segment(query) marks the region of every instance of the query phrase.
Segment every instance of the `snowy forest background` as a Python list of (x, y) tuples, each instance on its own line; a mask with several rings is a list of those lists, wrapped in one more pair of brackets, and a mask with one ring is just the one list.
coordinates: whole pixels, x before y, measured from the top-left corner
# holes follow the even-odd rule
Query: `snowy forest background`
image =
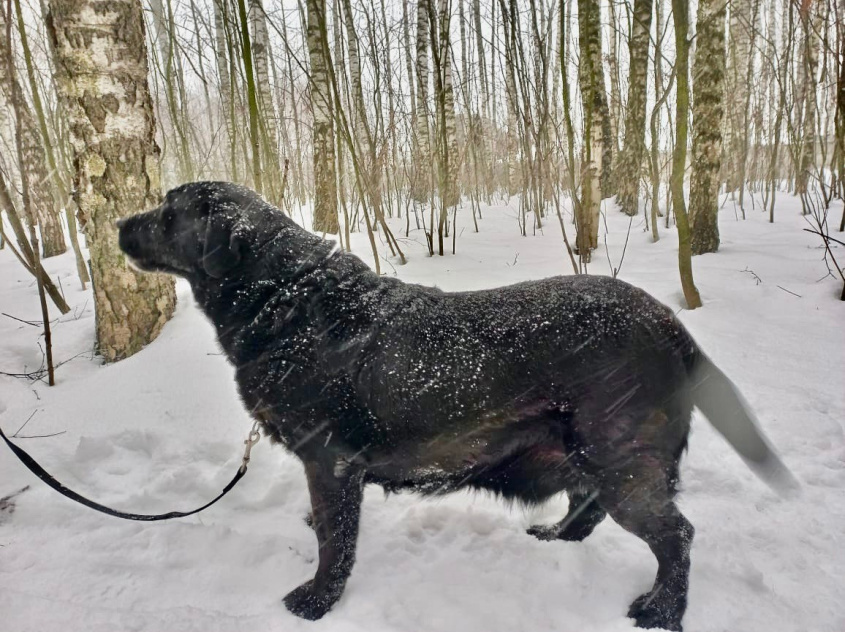
[[(842, 198), (845, 125), (842, 6), (830, 0), (702, 0), (694, 7), (687, 0), (638, 2), (474, 0), (279, 2), (265, 7), (257, 0), (110, 2), (60, 1), (38, 5), (9, 0), (3, 12), (0, 127), (3, 212), (17, 241), (23, 264), (36, 271), (38, 256), (48, 257), (73, 247), (82, 284), (89, 276), (78, 244), (77, 224), (88, 232), (94, 285), (110, 295), (109, 302), (97, 298), (99, 351), (109, 360), (129, 356), (156, 335), (173, 308), (170, 283), (151, 277), (127, 281), (111, 222), (121, 215), (149, 207), (171, 185), (198, 179), (225, 179), (249, 185), (317, 232), (336, 234), (347, 250), (353, 231), (368, 234), (373, 268), (382, 273), (383, 259), (406, 263), (402, 239), (421, 232), (429, 255), (457, 254), (460, 223), (482, 232), (483, 206), (504, 200), (517, 208), (517, 232), (524, 236), (557, 222), (573, 273), (587, 272), (598, 241), (603, 207), (641, 217), (654, 242), (666, 231), (678, 229), (680, 278), (688, 308), (701, 306), (689, 257), (719, 250), (718, 210), (727, 202), (742, 215), (763, 210), (774, 223), (777, 195), (794, 195), (825, 248), (829, 272), (845, 282), (829, 236), (831, 203)], [(122, 332), (115, 301), (147, 313)], [(39, 274), (54, 302), (60, 297), (50, 280)], [(41, 229), (26, 235), (24, 223)]]
[[(129, 511), (154, 512), (200, 504), (217, 493), (239, 461), (239, 446), (251, 423), (236, 396), (231, 373), (184, 282), (132, 271), (117, 247), (116, 218), (155, 207), (170, 187), (193, 179), (224, 179), (254, 187), (302, 226), (336, 240), (381, 273), (450, 290), (478, 289), (558, 274), (608, 274), (641, 286), (675, 310), (709, 355), (738, 383), (804, 490), (798, 499), (782, 500), (762, 486), (708, 425), (697, 422), (683, 465), (681, 507), (697, 526), (686, 630), (845, 630), (841, 588), (845, 583), (845, 394), (842, 390), (845, 197), (845, 9), (833, 0), (264, 0), (0, 0), (0, 424), (71, 488)], [(316, 625), (291, 618), (278, 599), (313, 571), (313, 536), (301, 519), (309, 505), (299, 462), (262, 444), (245, 480), (229, 497), (200, 517), (149, 527), (114, 522), (53, 495), (7, 453), (0, 457), (0, 610), (12, 630), (165, 630), (313, 629), (387, 631), (630, 630), (623, 606), (651, 582), (653, 567), (641, 544), (607, 520), (585, 544), (552, 546), (525, 536), (526, 525), (562, 517), (564, 499), (535, 510), (504, 509), (483, 495), (426, 500), (367, 492), (356, 576), (336, 610)]]

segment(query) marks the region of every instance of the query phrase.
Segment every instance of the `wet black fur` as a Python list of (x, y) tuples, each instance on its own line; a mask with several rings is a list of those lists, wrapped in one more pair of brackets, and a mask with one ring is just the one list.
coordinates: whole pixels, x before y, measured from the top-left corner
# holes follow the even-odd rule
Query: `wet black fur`
[(121, 221), (120, 246), (139, 267), (182, 275), (190, 281), (196, 300), (216, 328), (220, 343), (235, 369), (239, 392), (247, 409), (264, 424), (265, 430), (303, 461), (312, 499), (313, 524), (321, 549), (316, 576), (284, 599), (291, 612), (311, 620), (322, 617), (340, 597), (353, 564), (363, 485), (373, 482), (386, 490), (441, 494), (469, 487), (483, 489), (526, 504), (540, 503), (563, 490), (570, 494), (570, 513), (557, 525), (531, 528), (530, 533), (545, 540), (582, 540), (607, 515), (648, 543), (660, 563), (654, 589), (633, 603), (628, 614), (641, 626), (680, 630), (685, 607), (692, 527), (673, 503), (680, 456), (686, 445), (692, 404), (689, 376), (700, 356), (697, 347), (673, 313), (646, 293), (622, 281), (598, 276), (556, 277), (484, 291), (450, 293), (375, 275), (363, 262), (307, 232), (249, 190), (225, 183), (194, 183), (171, 190), (161, 208)]

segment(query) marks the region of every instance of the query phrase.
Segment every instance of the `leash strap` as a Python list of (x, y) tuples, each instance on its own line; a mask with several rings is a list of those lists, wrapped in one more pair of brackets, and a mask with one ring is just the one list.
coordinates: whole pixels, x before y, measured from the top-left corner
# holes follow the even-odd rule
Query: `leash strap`
[(143, 521), (158, 521), (186, 517), (201, 512), (217, 502), (230, 491), (245, 474), (250, 457), (250, 451), (260, 438), (257, 421), (245, 442), (246, 447), (242, 463), (238, 471), (234, 477), (217, 497), (199, 508), (185, 512), (173, 512), (152, 515), (128, 513), (115, 510), (93, 501), (67, 488), (49, 474), (24, 450), (10, 441), (0, 427), (0, 436), (18, 458), (29, 470), (50, 487), (64, 496), (81, 504), (108, 515), (128, 520)]

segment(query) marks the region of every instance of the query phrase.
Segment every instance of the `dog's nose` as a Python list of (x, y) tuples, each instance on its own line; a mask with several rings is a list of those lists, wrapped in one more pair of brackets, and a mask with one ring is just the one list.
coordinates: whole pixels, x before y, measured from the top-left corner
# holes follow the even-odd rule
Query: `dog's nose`
[(116, 228), (121, 229), (126, 223), (128, 219), (129, 218), (120, 218), (116, 220), (115, 220), (114, 224)]

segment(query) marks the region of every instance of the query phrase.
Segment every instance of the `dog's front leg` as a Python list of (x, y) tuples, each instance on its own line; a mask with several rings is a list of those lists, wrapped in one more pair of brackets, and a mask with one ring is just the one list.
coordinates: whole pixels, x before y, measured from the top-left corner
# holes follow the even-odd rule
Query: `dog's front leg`
[(314, 579), (303, 584), (288, 594), (284, 599), (285, 606), (295, 615), (310, 620), (316, 620), (325, 615), (340, 598), (354, 563), (363, 487), (364, 469), (342, 460), (335, 462), (321, 456), (304, 462), (312, 506), (312, 519), (319, 546), (319, 563)]

